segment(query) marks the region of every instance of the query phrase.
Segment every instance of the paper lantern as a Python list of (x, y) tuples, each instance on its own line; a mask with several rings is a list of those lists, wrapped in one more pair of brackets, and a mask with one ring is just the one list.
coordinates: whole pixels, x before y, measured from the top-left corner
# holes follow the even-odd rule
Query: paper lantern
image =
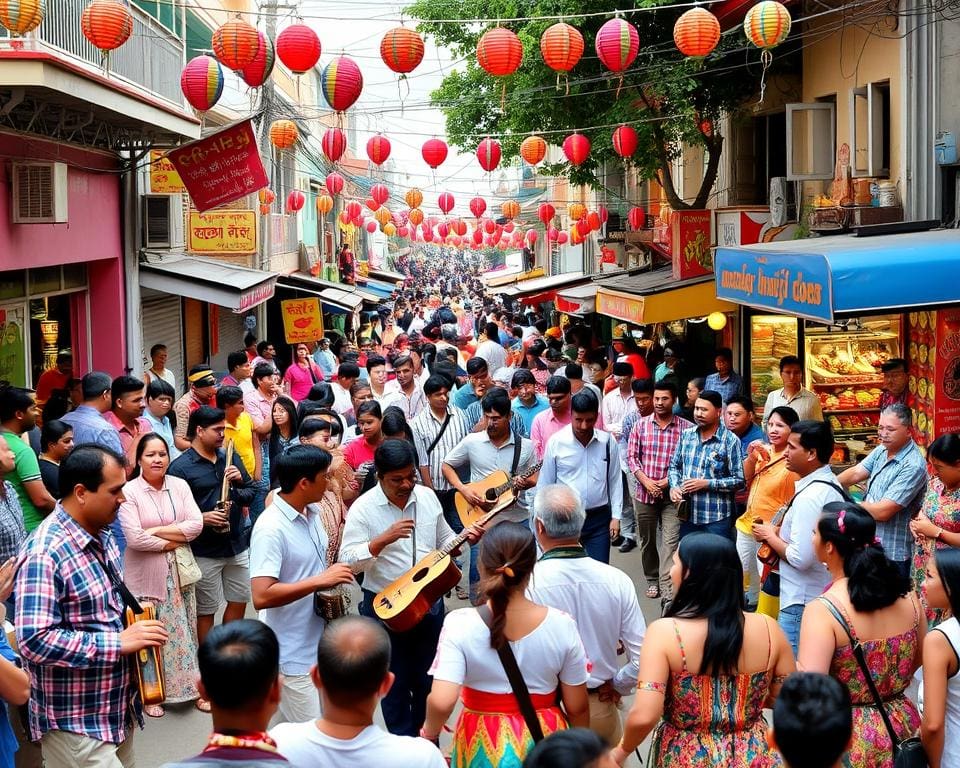
[(581, 219), (584, 215), (586, 211), (586, 207), (582, 203), (577, 202), (569, 204), (568, 208), (568, 214), (571, 220), (575, 221)]
[(368, 157), (372, 163), (379, 166), (387, 160), (391, 151), (391, 144), (387, 138), (378, 134), (369, 139), (366, 145), (366, 150)]
[(446, 159), (448, 154), (448, 148), (445, 142), (437, 138), (433, 138), (428, 140), (423, 144), (421, 152), (424, 160), (431, 168), (435, 169), (441, 165)]
[(791, 17), (789, 12), (783, 4), (774, 0), (763, 0), (750, 8), (744, 20), (743, 28), (746, 36), (756, 47), (766, 50), (776, 47), (788, 36), (791, 26)]
[(384, 226), (391, 221), (392, 215), (389, 209), (385, 207), (380, 207), (374, 214), (374, 218), (383, 226)]
[(351, 219), (356, 218), (362, 214), (362, 207), (359, 202), (351, 199), (346, 205), (344, 210)]
[(416, 31), (401, 26), (389, 30), (381, 40), (380, 55), (385, 64), (394, 72), (404, 75), (414, 70), (422, 61), (424, 54), (424, 42)]
[(547, 238), (552, 242), (557, 242), (559, 231), (554, 227), (551, 226), (547, 228)]
[(535, 166), (543, 160), (546, 154), (547, 148), (546, 142), (542, 137), (534, 135), (525, 138), (521, 144), (520, 149), (521, 157), (529, 164)]
[(455, 202), (453, 195), (448, 192), (442, 192), (438, 198), (438, 206), (444, 214), (448, 214), (453, 209)]
[(271, 210), (271, 206), (267, 204), (260, 204), (259, 209), (261, 215), (268, 215)]
[(366, 207), (372, 212), (376, 211), (382, 206), (379, 202), (372, 198), (368, 198), (365, 202)]
[(582, 34), (574, 27), (563, 22), (559, 22), (550, 26), (545, 30), (540, 39), (540, 47), (543, 60), (548, 67), (559, 72), (569, 72), (580, 60), (584, 51), (584, 40)]
[(492, 219), (485, 219), (483, 222), (483, 228), (486, 233), (491, 235), (495, 233), (497, 227), (496, 222)]
[(501, 211), (505, 219), (511, 220), (520, 214), (520, 206), (516, 201), (508, 200), (503, 203), (501, 207)]
[(522, 43), (517, 35), (510, 30), (502, 27), (496, 27), (485, 32), (478, 41), (476, 53), (477, 60), (482, 69), (494, 76), (507, 76), (515, 72), (522, 62), (523, 48)]
[(382, 225), (383, 232), (388, 236), (393, 236), (397, 234), (397, 227), (393, 223), (389, 221)]
[(329, 128), (324, 133), (322, 137), (321, 144), (322, 149), (327, 158), (332, 162), (337, 162), (343, 155), (346, 149), (347, 143), (346, 137), (343, 131), (338, 128)]
[(371, 187), (370, 193), (372, 198), (380, 205), (385, 204), (390, 195), (388, 187), (383, 184), (376, 184)]
[(557, 235), (557, 241), (558, 245), (563, 245), (567, 243), (569, 239), (567, 232), (563, 231), (559, 231)]
[(93, 0), (83, 11), (81, 15), (81, 31), (85, 38), (98, 49), (105, 53), (116, 49), (128, 40), (133, 31), (134, 24), (132, 15), (128, 7), (118, 0)]
[(675, 44), (678, 50), (686, 56), (693, 58), (703, 58), (709, 55), (716, 47), (720, 39), (721, 29), (717, 17), (707, 9), (700, 7), (693, 7), (682, 14), (675, 23), (673, 34)]
[(405, 195), (405, 201), (409, 207), (409, 208), (414, 209), (419, 207), (423, 200), (423, 193), (417, 188), (410, 188)]
[(371, 220), (365, 223), (365, 228), (368, 233), (373, 234), (377, 231), (377, 222)]
[(318, 63), (321, 53), (321, 43), (315, 32), (309, 27), (303, 24), (293, 24), (280, 32), (276, 39), (276, 53), (278, 57), (291, 72), (300, 75), (312, 69)]
[(531, 245), (535, 244), (538, 238), (538, 231), (531, 229), (526, 232), (525, 238)]
[(592, 231), (599, 231), (602, 225), (599, 213), (595, 212), (589, 212), (587, 215), (587, 219), (588, 225)]
[(239, 18), (228, 21), (213, 32), (211, 44), (215, 57), (225, 66), (234, 71), (240, 71), (245, 67), (253, 62), (259, 50), (260, 39), (256, 28)]
[(418, 208), (412, 208), (409, 212), (408, 216), (408, 220), (415, 226), (422, 224), (424, 220), (424, 215), (422, 211)]
[(299, 190), (292, 190), (287, 197), (287, 210), (293, 212), (297, 212), (302, 209), (305, 203), (305, 196), (303, 192)]
[(270, 127), (269, 132), (270, 142), (279, 150), (290, 150), (295, 144), (298, 137), (298, 130), (295, 123), (291, 120), (281, 119), (273, 122)]
[(335, 112), (343, 112), (350, 108), (357, 100), (362, 92), (363, 78), (359, 67), (350, 57), (342, 56), (334, 59), (324, 67), (320, 79), (321, 90), (325, 100)]
[(434, 235), (432, 230), (428, 228), (422, 230), (422, 237), (425, 242), (432, 242), (434, 238)]
[(221, 96), (224, 84), (224, 75), (219, 62), (211, 56), (200, 55), (190, 60), (183, 69), (181, 76), (181, 89), (189, 104), (199, 112), (207, 111), (215, 105)]
[(330, 195), (322, 194), (316, 198), (316, 207), (318, 212), (321, 216), (325, 216), (327, 214), (333, 209), (334, 201)]
[(600, 204), (597, 209), (600, 220), (602, 224), (606, 224), (609, 218), (609, 213), (606, 207)]
[(466, 222), (461, 219), (457, 219), (450, 223), (451, 230), (459, 236), (464, 236), (467, 232), (468, 228)]
[(564, 140), (562, 147), (564, 153), (570, 163), (575, 166), (578, 166), (584, 162), (589, 155), (591, 145), (590, 141), (585, 135), (578, 133), (573, 133)]
[(476, 151), (476, 155), (481, 166), (486, 172), (492, 172), (499, 164), (501, 157), (501, 148), (499, 144), (496, 140), (489, 138), (485, 138), (480, 142)]
[(257, 53), (252, 62), (244, 67), (240, 72), (241, 77), (247, 85), (253, 88), (262, 86), (271, 75), (276, 61), (276, 54), (273, 41), (263, 32), (258, 31), (259, 47)]
[(410, 231), (408, 227), (404, 225), (402, 225), (397, 228), (397, 235), (402, 238), (408, 238)]
[(707, 318), (707, 323), (710, 328), (715, 331), (720, 331), (727, 325), (727, 318), (725, 314), (721, 312), (711, 312)]
[(45, 0), (0, 0), (0, 23), (14, 35), (25, 35), (39, 27), (45, 16)]
[(620, 157), (627, 158), (633, 155), (637, 149), (638, 141), (638, 137), (634, 127), (627, 125), (621, 125), (614, 130), (612, 137), (612, 142), (614, 150)]
[(342, 192), (345, 182), (343, 176), (336, 172), (332, 172), (326, 176), (325, 183), (327, 191), (330, 195), (338, 195)]
[(646, 213), (643, 207), (632, 207), (628, 214), (628, 222), (633, 230), (639, 230), (644, 228), (646, 223)]
[(602, 25), (598, 31), (595, 40), (595, 49), (598, 57), (603, 65), (612, 72), (623, 73), (635, 60), (639, 51), (639, 35), (636, 28), (624, 19), (616, 18), (609, 20)]
[(444, 239), (448, 236), (449, 232), (449, 227), (445, 222), (441, 222), (437, 228), (437, 234), (439, 238)]
[(261, 189), (258, 193), (258, 197), (260, 204), (264, 204), (268, 206), (274, 202), (276, 198), (275, 194), (272, 190), (268, 189)]
[(477, 219), (481, 218), (485, 212), (487, 207), (486, 201), (480, 197), (475, 197), (470, 200), (469, 207), (470, 210)]
[(555, 217), (556, 213), (554, 206), (548, 203), (543, 203), (538, 206), (538, 219), (546, 226)]

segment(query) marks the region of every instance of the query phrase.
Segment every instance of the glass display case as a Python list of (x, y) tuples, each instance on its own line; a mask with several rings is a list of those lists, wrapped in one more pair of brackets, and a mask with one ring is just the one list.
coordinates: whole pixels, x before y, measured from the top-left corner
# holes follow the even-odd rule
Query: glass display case
[(781, 358), (790, 355), (798, 355), (798, 319), (779, 315), (753, 315), (750, 320), (750, 397), (761, 413), (768, 393), (783, 386), (779, 371), (779, 362)]

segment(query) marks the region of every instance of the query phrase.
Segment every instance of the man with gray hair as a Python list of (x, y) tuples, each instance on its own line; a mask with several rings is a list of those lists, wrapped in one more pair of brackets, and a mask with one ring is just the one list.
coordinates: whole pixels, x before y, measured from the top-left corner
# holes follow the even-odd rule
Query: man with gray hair
[[(590, 728), (612, 744), (620, 740), (622, 733), (619, 705), (622, 695), (629, 695), (636, 684), (639, 668), (639, 657), (646, 627), (632, 580), (619, 569), (591, 558), (580, 544), (581, 531), (586, 518), (586, 511), (578, 491), (566, 485), (552, 484), (539, 487), (534, 500), (534, 531), (543, 555), (535, 566), (527, 595), (532, 601), (564, 611), (574, 617), (592, 667), (587, 685), (590, 703)], [(618, 646), (621, 642), (627, 656), (627, 663), (621, 667), (618, 658)]]
[(878, 429), (879, 445), (863, 461), (841, 473), (837, 479), (846, 488), (866, 481), (864, 500), (861, 505), (877, 520), (877, 533), (889, 558), (895, 562), (905, 575), (909, 576), (914, 542), (909, 531), (909, 521), (919, 512), (927, 487), (926, 461), (911, 436), (912, 418), (911, 411), (904, 404), (896, 403), (887, 407), (881, 412)]

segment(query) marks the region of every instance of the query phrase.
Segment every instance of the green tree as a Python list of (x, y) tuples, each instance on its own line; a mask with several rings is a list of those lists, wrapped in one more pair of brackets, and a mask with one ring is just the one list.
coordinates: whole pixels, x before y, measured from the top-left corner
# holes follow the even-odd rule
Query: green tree
[[(430, 98), (445, 114), (448, 139), (463, 151), (473, 151), (484, 134), (500, 134), (505, 160), (518, 154), (521, 140), (533, 132), (543, 132), (549, 143), (560, 144), (567, 133), (579, 130), (589, 137), (592, 147), (589, 159), (577, 168), (565, 162), (542, 167), (543, 173), (568, 175), (572, 183), (604, 187), (603, 160), (619, 161), (612, 147), (612, 131), (618, 123), (631, 123), (638, 133), (638, 148), (630, 162), (640, 177), (659, 181), (672, 208), (705, 208), (715, 182), (724, 141), (718, 129), (720, 115), (738, 108), (757, 88), (756, 76), (745, 71), (745, 41), (739, 28), (723, 36), (717, 50), (703, 62), (687, 59), (675, 49), (671, 31), (683, 9), (657, 8), (666, 1), (546, 0), (418, 0), (406, 11), (421, 22), (418, 28), (464, 60), (465, 66), (450, 72)], [(524, 46), (523, 62), (517, 72), (507, 78), (494, 78), (480, 68), (475, 57), (477, 42), (489, 25), (469, 21), (494, 18), (517, 33)], [(598, 29), (618, 10), (639, 29), (641, 52), (623, 79), (605, 69), (595, 54), (594, 42)], [(562, 15), (584, 35), (584, 56), (566, 81), (544, 63), (538, 43), (544, 31)], [(689, 205), (679, 198), (670, 167), (685, 143), (704, 147), (706, 156), (705, 176), (694, 202)], [(532, 21), (510, 21), (524, 16)], [(581, 16), (584, 12), (605, 14)]]

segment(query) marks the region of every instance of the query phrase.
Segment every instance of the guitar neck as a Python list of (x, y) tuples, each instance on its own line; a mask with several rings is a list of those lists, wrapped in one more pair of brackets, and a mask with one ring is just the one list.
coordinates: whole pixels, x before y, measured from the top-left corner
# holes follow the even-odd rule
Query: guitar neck
[[(444, 554), (448, 554), (453, 551), (461, 547), (468, 539), (468, 530), (466, 527), (460, 534), (445, 547), (441, 550)], [(473, 525), (482, 527), (494, 517), (502, 511), (502, 509), (494, 509), (487, 513), (475, 523)]]
[(515, 476), (506, 482), (498, 486), (493, 489), (494, 494), (498, 497), (511, 488), (513, 483), (517, 479), (525, 479), (538, 472), (542, 465), (542, 461), (538, 463), (522, 473)]

